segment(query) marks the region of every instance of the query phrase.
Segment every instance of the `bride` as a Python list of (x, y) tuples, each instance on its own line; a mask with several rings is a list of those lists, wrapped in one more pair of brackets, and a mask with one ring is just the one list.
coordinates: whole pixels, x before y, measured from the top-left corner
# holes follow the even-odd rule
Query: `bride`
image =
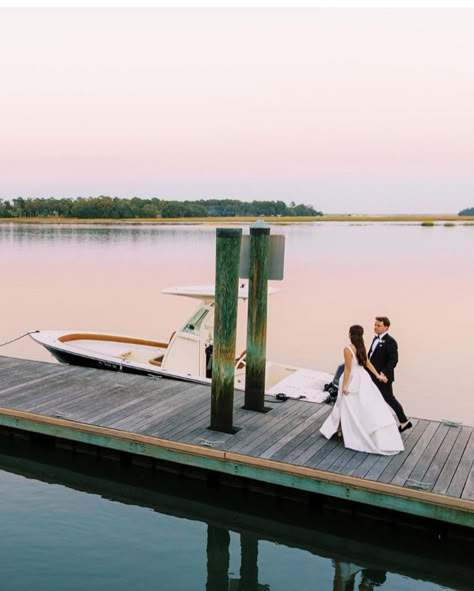
[(329, 439), (336, 433), (343, 437), (345, 447), (359, 451), (387, 455), (393, 455), (403, 450), (404, 448), (393, 413), (367, 372), (367, 369), (383, 382), (385, 378), (384, 374), (379, 374), (368, 358), (363, 338), (363, 326), (355, 325), (350, 327), (349, 332), (350, 344), (344, 348), (344, 357), (345, 365), (343, 377), (339, 384), (339, 393), (333, 410), (320, 429), (321, 433)]

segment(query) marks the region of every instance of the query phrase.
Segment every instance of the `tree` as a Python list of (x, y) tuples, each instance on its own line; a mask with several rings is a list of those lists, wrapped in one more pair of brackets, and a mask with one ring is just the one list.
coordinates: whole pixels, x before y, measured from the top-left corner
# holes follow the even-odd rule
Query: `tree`
[(11, 210), (11, 205), (8, 201), (4, 201), (0, 198), (0, 218), (10, 218), (12, 217)]
[(17, 197), (19, 198), (13, 199), (13, 210), (12, 212), (14, 217), (23, 217), (25, 214), (25, 200), (21, 197)]
[(472, 208), (467, 208), (460, 211), (458, 215), (461, 216), (474, 216), (474, 207), (470, 207)]
[(25, 198), (19, 197), (13, 200), (13, 206), (0, 200), (0, 212), (11, 217), (48, 217), (56, 216), (64, 218), (70, 217), (87, 219), (98, 218), (110, 219), (141, 218), (155, 218), (161, 216), (165, 218), (243, 216), (313, 216), (322, 214), (309, 205), (297, 205), (292, 201), (288, 207), (283, 201), (269, 201), (269, 200), (246, 202), (233, 199), (215, 199), (192, 201), (168, 201), (156, 198), (148, 199), (142, 199), (135, 197), (128, 199), (101, 195), (97, 197), (79, 197), (75, 199), (61, 198)]

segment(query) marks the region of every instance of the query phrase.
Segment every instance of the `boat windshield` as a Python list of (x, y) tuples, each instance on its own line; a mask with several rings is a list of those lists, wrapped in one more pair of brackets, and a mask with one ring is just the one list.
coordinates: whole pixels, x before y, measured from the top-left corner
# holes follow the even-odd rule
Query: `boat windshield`
[(192, 333), (200, 330), (200, 328), (204, 319), (207, 315), (210, 309), (204, 308), (200, 308), (188, 321), (183, 329), (184, 332)]

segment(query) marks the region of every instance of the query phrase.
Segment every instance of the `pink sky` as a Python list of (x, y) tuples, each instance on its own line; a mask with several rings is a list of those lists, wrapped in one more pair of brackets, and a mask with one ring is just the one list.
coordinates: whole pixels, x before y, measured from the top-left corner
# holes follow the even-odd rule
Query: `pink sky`
[(474, 204), (474, 64), (474, 8), (369, 9), (355, 8), (95, 8), (0, 8), (0, 117), (0, 198), (96, 195), (159, 197), (170, 199), (233, 198), (245, 200), (272, 199), (310, 203), (325, 212), (380, 213), (454, 212)]

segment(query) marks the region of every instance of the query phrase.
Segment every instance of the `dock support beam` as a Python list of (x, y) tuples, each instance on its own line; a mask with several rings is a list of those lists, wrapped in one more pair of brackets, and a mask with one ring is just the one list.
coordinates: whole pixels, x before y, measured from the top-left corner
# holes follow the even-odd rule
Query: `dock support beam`
[(269, 267), (269, 248), (270, 226), (261, 222), (256, 222), (250, 229), (249, 280), (248, 312), (246, 356), (246, 380), (244, 409), (263, 412), (267, 410), (264, 406), (266, 359), (267, 307)]
[(233, 411), (236, 337), (240, 255), (242, 232), (241, 228), (216, 228), (216, 263), (215, 296), (214, 347), (212, 373), (211, 406), (211, 420), (210, 429), (233, 434)]

